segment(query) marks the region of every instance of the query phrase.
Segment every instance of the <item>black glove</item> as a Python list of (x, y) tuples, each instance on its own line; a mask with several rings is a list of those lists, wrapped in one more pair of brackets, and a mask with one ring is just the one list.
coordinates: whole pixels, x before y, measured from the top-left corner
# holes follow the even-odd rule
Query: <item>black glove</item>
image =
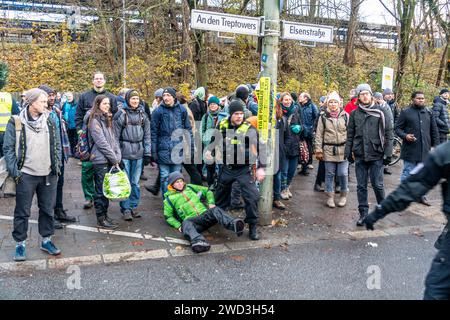
[(391, 157), (387, 157), (383, 159), (383, 165), (385, 165), (385, 166), (390, 164), (392, 160), (392, 159)]
[(380, 205), (377, 205), (375, 210), (373, 211), (364, 218), (362, 222), (366, 227), (367, 230), (374, 230), (374, 225), (378, 220), (383, 218), (386, 215)]
[(354, 163), (355, 161), (351, 153), (349, 153), (351, 154), (345, 157), (348, 162), (350, 163)]
[(152, 159), (150, 158), (152, 157), (147, 155), (143, 157), (143, 164), (144, 166), (148, 166), (151, 162)]

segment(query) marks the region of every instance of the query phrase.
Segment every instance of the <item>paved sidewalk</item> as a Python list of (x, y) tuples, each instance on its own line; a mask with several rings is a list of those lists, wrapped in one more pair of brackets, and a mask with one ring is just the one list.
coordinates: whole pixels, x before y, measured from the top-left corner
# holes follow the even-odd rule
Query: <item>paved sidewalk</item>
[[(55, 232), (54, 241), (63, 252), (58, 258), (50, 257), (39, 249), (39, 237), (36, 224), (38, 209), (35, 201), (32, 208), (27, 249), (27, 263), (14, 263), (12, 259), (15, 244), (11, 236), (12, 221), (15, 199), (0, 199), (0, 271), (22, 271), (28, 269), (65, 268), (72, 264), (83, 265), (173, 257), (193, 254), (180, 233), (167, 225), (162, 214), (162, 198), (153, 196), (142, 187), (141, 193), (142, 199), (139, 209), (143, 214), (142, 218), (129, 222), (122, 220), (118, 203), (110, 203), (110, 215), (120, 223), (120, 228), (113, 232), (97, 229), (94, 209), (82, 210), (84, 200), (81, 188), (80, 178), (81, 168), (75, 159), (71, 159), (66, 167), (64, 204), (69, 213), (77, 217), (78, 222)], [(314, 192), (312, 188), (315, 179), (316, 167), (308, 177), (296, 175), (292, 187), (293, 199), (285, 202), (287, 210), (281, 211), (274, 209), (272, 225), (259, 228), (263, 239), (259, 241), (249, 241), (247, 229), (243, 236), (238, 238), (230, 232), (216, 226), (204, 233), (212, 245), (210, 253), (266, 247), (285, 246), (313, 242), (317, 240), (342, 239), (357, 239), (406, 234), (417, 237), (423, 236), (423, 232), (440, 231), (443, 227), (444, 218), (441, 212), (442, 201), (437, 187), (428, 194), (432, 207), (415, 204), (400, 214), (392, 214), (379, 223), (375, 232), (370, 232), (354, 226), (357, 218), (356, 181), (353, 166), (350, 172), (350, 190), (347, 207), (332, 209), (325, 207), (326, 195), (322, 192)], [(384, 175), (387, 194), (398, 185), (402, 164), (400, 163), (392, 168), (394, 175)], [(156, 169), (146, 167), (146, 173), (151, 183), (156, 179)], [(373, 206), (376, 198), (369, 187), (369, 201)], [(233, 212), (232, 214), (243, 217), (243, 212)]]

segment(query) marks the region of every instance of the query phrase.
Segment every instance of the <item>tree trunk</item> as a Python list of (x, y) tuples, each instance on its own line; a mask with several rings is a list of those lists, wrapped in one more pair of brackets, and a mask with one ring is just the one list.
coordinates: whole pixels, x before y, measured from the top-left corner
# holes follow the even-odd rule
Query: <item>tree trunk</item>
[[(193, 60), (195, 67), (196, 79), (196, 83), (197, 87), (202, 86), (208, 86), (208, 79), (206, 55), (206, 51), (204, 33), (203, 31), (192, 31), (192, 38), (194, 45), (193, 56)], [(190, 10), (195, 9), (197, 6), (198, 0), (186, 0)]]
[(447, 64), (449, 64), (449, 60), (450, 61), (448, 56), (449, 48), (449, 41), (450, 39), (447, 38), (445, 48), (443, 52), (439, 68), (435, 85), (437, 86), (435, 87), (439, 87), (441, 82), (442, 76), (444, 72), (444, 70)]
[(354, 49), (355, 43), (355, 35), (357, 27), (358, 21), (358, 17), (359, 7), (362, 1), (358, 0), (351, 0), (351, 10), (349, 24), (348, 23), (347, 39), (343, 61), (344, 64), (350, 67), (354, 66), (356, 62)]
[(412, 21), (414, 16), (414, 12), (416, 4), (416, 0), (402, 0), (398, 2), (402, 5), (398, 7), (401, 25), (400, 28), (400, 41), (398, 55), (398, 66), (396, 74), (395, 85), (396, 90), (397, 94), (397, 100), (400, 101), (402, 97), (402, 86), (403, 78), (404, 74), (411, 42), (411, 29)]

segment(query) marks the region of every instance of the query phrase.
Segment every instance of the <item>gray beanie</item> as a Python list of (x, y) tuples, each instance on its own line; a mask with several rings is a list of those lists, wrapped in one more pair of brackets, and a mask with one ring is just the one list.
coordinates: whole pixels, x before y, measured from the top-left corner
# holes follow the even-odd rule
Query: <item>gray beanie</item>
[(377, 99), (383, 99), (383, 97), (382, 93), (378, 92), (375, 92), (373, 95), (374, 98)]
[(183, 175), (178, 171), (174, 172), (172, 172), (168, 177), (168, 185), (170, 186), (179, 179), (184, 179)]
[(27, 106), (28, 106), (34, 103), (41, 95), (46, 95), (44, 96), (48, 97), (48, 94), (43, 90), (38, 88), (34, 88), (25, 92), (25, 101)]
[(392, 89), (388, 88), (386, 88), (385, 90), (384, 88), (383, 95), (383, 96), (391, 94), (393, 94), (393, 93)]
[(161, 98), (163, 94), (164, 89), (162, 88), (160, 88), (156, 90), (154, 94), (154, 95), (157, 99), (158, 97)]
[(362, 83), (364, 84), (359, 84), (356, 89), (356, 96), (359, 97), (360, 93), (363, 91), (369, 91), (372, 96), (372, 91), (370, 85), (366, 83)]

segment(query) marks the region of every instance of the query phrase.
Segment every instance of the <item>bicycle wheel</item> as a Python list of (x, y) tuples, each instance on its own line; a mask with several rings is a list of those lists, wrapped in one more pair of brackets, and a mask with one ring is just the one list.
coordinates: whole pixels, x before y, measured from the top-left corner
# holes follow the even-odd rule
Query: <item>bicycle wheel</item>
[(402, 141), (400, 138), (396, 137), (395, 136), (393, 143), (393, 147), (392, 160), (389, 164), (389, 166), (393, 166), (394, 165), (400, 160), (400, 156), (401, 152)]

